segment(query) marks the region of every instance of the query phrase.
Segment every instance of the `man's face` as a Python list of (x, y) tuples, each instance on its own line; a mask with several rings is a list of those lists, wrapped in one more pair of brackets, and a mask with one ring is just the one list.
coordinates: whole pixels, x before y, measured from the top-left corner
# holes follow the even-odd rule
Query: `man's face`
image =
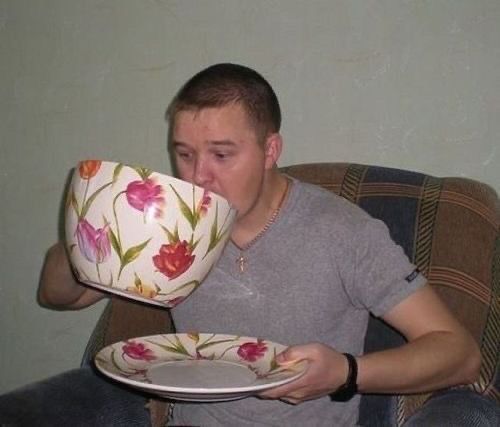
[(239, 104), (231, 104), (220, 108), (208, 108), (197, 111), (181, 111), (176, 114), (173, 121), (171, 148), (180, 178), (193, 183), (223, 196), (238, 209), (240, 218), (250, 212), (257, 203), (262, 190), (265, 171), (273, 166), (274, 160), (267, 156), (263, 144), (259, 143), (257, 135), (251, 124), (243, 107)]

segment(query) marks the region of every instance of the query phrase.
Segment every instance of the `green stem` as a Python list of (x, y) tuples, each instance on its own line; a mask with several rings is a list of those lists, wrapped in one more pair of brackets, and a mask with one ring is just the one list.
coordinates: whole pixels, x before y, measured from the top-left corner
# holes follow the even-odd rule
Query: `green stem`
[(192, 204), (193, 222), (194, 222), (193, 227), (193, 232), (195, 227), (196, 229), (196, 225), (198, 221), (198, 214), (195, 203), (195, 188), (193, 185), (192, 190)]
[(228, 351), (239, 347), (238, 345), (233, 345), (226, 348), (220, 355), (219, 357), (221, 360)]
[(221, 225), (220, 229), (219, 229), (221, 233), (218, 233), (218, 238), (221, 238), (219, 237), (222, 233), (222, 229), (223, 230), (226, 223), (231, 212), (231, 211), (230, 209), (227, 213), (222, 225)]
[(116, 212), (116, 204), (118, 197), (122, 194), (126, 193), (126, 191), (120, 191), (115, 197), (113, 201), (113, 214), (116, 226), (117, 236), (118, 243), (120, 248), (120, 259), (121, 261), (121, 257), (122, 247), (121, 238), (119, 224)]
[(166, 293), (158, 293), (158, 295), (167, 296), (171, 295), (177, 292), (186, 287), (193, 285), (195, 286), (195, 288), (199, 285), (199, 281), (197, 280), (193, 280), (183, 284), (171, 291)]
[(119, 280), (122, 272), (125, 265), (121, 262), (120, 268), (118, 273), (117, 280)]
[(86, 180), (86, 187), (84, 193), (83, 199), (81, 205), (81, 211), (78, 216), (79, 216), (79, 219), (81, 219), (83, 208), (85, 204), (88, 191), (89, 187), (90, 178)]
[(98, 278), (100, 283), (102, 283), (102, 281), (100, 273), (99, 265), (100, 264), (96, 263), (96, 267)]

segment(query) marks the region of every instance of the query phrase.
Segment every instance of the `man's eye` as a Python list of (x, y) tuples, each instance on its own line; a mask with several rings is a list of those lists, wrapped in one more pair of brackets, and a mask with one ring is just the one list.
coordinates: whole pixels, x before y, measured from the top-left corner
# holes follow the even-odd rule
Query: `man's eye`
[(218, 152), (213, 155), (219, 160), (225, 160), (231, 156), (227, 153), (223, 152)]
[(179, 152), (179, 151), (176, 153), (177, 157), (178, 157), (184, 160), (187, 160), (191, 158), (191, 154), (187, 152)]

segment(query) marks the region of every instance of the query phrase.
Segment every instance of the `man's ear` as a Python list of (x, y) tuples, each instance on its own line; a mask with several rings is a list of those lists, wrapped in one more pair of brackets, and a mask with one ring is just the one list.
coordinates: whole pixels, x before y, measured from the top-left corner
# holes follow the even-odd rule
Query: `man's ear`
[(281, 135), (278, 133), (271, 133), (266, 139), (264, 148), (265, 152), (265, 169), (271, 169), (276, 166), (277, 163), (282, 151), (282, 144), (283, 144)]

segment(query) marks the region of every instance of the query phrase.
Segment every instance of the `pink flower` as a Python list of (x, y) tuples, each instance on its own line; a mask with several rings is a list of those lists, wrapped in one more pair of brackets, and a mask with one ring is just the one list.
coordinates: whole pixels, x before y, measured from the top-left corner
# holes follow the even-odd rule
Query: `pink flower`
[(237, 351), (238, 356), (242, 359), (250, 362), (254, 362), (258, 359), (264, 356), (265, 352), (267, 351), (267, 347), (264, 341), (259, 339), (257, 342), (248, 342), (240, 345)]
[(98, 264), (107, 260), (111, 252), (111, 246), (108, 234), (109, 224), (107, 224), (102, 228), (96, 230), (87, 220), (81, 219), (78, 223), (76, 230), (78, 245), (83, 255), (89, 261)]
[(162, 197), (163, 191), (161, 185), (156, 184), (153, 179), (148, 178), (143, 181), (134, 181), (129, 183), (126, 190), (126, 195), (128, 203), (134, 208), (143, 212), (145, 216), (159, 218), (162, 214), (162, 209), (165, 202), (164, 198)]
[(173, 279), (179, 276), (187, 270), (194, 261), (195, 257), (192, 253), (192, 249), (189, 245), (187, 241), (183, 240), (172, 244), (165, 244), (161, 246), (158, 254), (153, 257), (153, 263), (158, 270), (170, 279)]
[(197, 213), (200, 218), (204, 216), (207, 212), (209, 207), (210, 207), (211, 201), (210, 193), (209, 191), (205, 189), (202, 198), (201, 198), (197, 208)]
[(122, 348), (123, 352), (132, 359), (139, 360), (151, 361), (156, 359), (156, 357), (151, 349), (147, 348), (143, 343), (138, 343), (134, 341), (126, 341), (126, 344)]

